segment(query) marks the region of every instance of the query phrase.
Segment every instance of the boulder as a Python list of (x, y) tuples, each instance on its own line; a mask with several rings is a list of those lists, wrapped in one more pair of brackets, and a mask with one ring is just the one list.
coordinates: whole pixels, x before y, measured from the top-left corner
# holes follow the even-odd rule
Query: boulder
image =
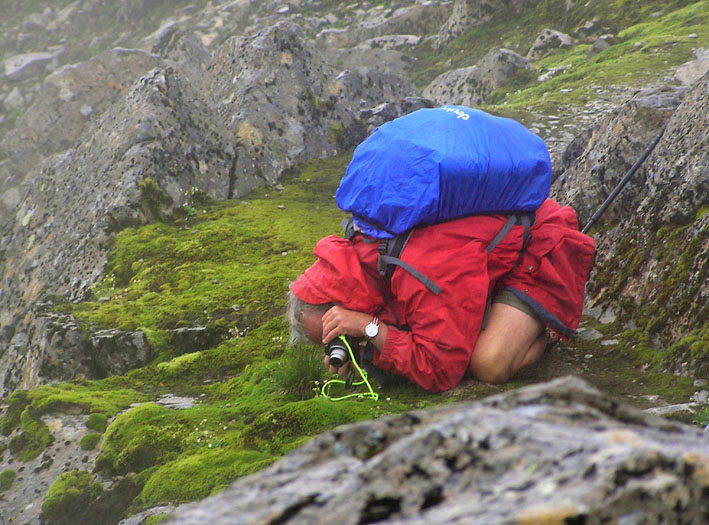
[(331, 523), (352, 524), (381, 522), (405, 524), (458, 523), (702, 523), (709, 519), (709, 443), (701, 430), (657, 418), (621, 405), (576, 378), (563, 378), (547, 384), (537, 385), (472, 403), (452, 405), (349, 425), (320, 435), (262, 472), (237, 480), (225, 491), (198, 503), (178, 507), (166, 523), (177, 525), (199, 523), (225, 524), (258, 523), (319, 524)]
[(37, 77), (42, 77), (49, 63), (58, 57), (58, 53), (54, 52), (36, 52), (12, 56), (4, 61), (5, 76), (12, 81), (22, 81)]
[(408, 97), (400, 102), (385, 102), (375, 107), (362, 110), (359, 114), (359, 118), (367, 124), (368, 133), (371, 133), (375, 128), (399, 117), (420, 109), (433, 107), (436, 105), (431, 101), (421, 97)]
[[(103, 112), (125, 95), (131, 84), (148, 71), (163, 64), (158, 57), (139, 50), (113, 49), (80, 64), (64, 66), (47, 77), (43, 83), (40, 95), (37, 100), (18, 121), (18, 125), (0, 142), (0, 154), (11, 159), (13, 173), (22, 174), (37, 166), (41, 158), (74, 147), (81, 134), (86, 130), (91, 120), (98, 118)], [(90, 106), (92, 110), (87, 117), (82, 111), (82, 106)]]
[[(552, 189), (552, 197), (574, 207), (578, 214), (581, 224), (585, 224), (647, 147), (677, 107), (686, 90), (673, 88), (645, 91), (637, 95), (630, 101), (612, 111), (596, 123), (590, 132), (582, 133), (583, 141), (573, 141), (562, 158), (566, 164), (561, 167), (561, 173)], [(643, 168), (619, 196), (616, 205), (605, 212), (602, 222), (610, 222), (626, 215), (628, 210), (636, 207), (645, 196), (643, 189), (646, 172)], [(579, 155), (573, 156), (574, 151)]]
[(473, 107), (481, 104), (487, 95), (515, 76), (521, 74), (532, 74), (533, 70), (527, 59), (510, 50), (502, 48), (490, 51), (480, 62), (474, 66), (447, 71), (434, 79), (423, 91), (423, 96), (441, 104), (459, 104)]
[(442, 26), (437, 38), (439, 46), (449, 42), (466, 31), (481, 25), (497, 17), (503, 16), (507, 18), (513, 18), (524, 12), (534, 8), (534, 3), (523, 0), (455, 0), (447, 20)]
[(709, 320), (707, 266), (709, 235), (709, 216), (705, 212), (709, 190), (709, 134), (709, 72), (684, 97), (675, 111), (678, 100), (687, 90), (676, 88), (645, 92), (602, 120), (594, 129), (584, 151), (568, 167), (552, 186), (552, 196), (577, 208), (583, 225), (610, 193), (626, 170), (637, 160), (666, 121), (667, 127), (657, 146), (599, 221), (600, 231), (595, 235), (597, 252), (587, 290), (591, 312), (615, 312), (629, 327), (638, 326), (650, 337), (653, 345), (662, 350), (675, 346), (664, 357), (665, 366), (677, 373), (702, 378), (709, 374), (706, 340), (701, 334)]
[(232, 38), (221, 47), (205, 73), (203, 86), (224, 127), (229, 131), (237, 148), (234, 171), (241, 179), (232, 192), (232, 197), (243, 195), (259, 184), (274, 184), (284, 170), (299, 160), (335, 154), (338, 146), (330, 142), (330, 131), (333, 126), (348, 127), (356, 120), (358, 107), (369, 107), (383, 100), (400, 99), (416, 92), (408, 79), (370, 68), (353, 68), (338, 72), (306, 38), (299, 26), (289, 22), (280, 22), (259, 32), (252, 38)]
[(73, 316), (66, 314), (47, 314), (38, 318), (35, 324), (39, 333), (33, 338), (42, 341), (42, 368), (39, 372), (43, 381), (65, 381), (77, 378), (99, 378), (123, 374), (132, 369), (146, 365), (153, 354), (145, 334), (141, 331), (128, 332), (115, 329), (101, 330), (88, 334), (79, 325)]
[(558, 49), (568, 49), (572, 47), (577, 43), (575, 39), (564, 33), (551, 29), (546, 29), (539, 34), (529, 51), (526, 58), (533, 61), (543, 57), (552, 51)]
[(582, 38), (588, 42), (593, 42), (602, 35), (608, 33), (609, 29), (604, 22), (597, 18), (587, 21), (575, 30), (575, 34)]
[(682, 85), (690, 86), (701, 79), (709, 69), (709, 49), (705, 48), (700, 48), (695, 50), (694, 49), (695, 60), (688, 62), (677, 68), (675, 73), (675, 77)]

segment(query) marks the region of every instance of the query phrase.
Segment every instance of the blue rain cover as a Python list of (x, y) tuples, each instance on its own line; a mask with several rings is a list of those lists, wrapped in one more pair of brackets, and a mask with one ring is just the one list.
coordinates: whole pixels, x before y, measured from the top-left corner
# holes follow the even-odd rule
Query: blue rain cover
[(352, 214), (356, 224), (367, 234), (377, 238), (389, 238), (417, 226), (436, 223), (471, 214), (536, 210), (548, 196), (551, 180), (551, 163), (544, 141), (516, 121), (462, 106), (444, 106), (436, 109), (422, 109), (384, 124), (356, 148), (352, 159), (336, 193), (337, 204), (343, 210)]

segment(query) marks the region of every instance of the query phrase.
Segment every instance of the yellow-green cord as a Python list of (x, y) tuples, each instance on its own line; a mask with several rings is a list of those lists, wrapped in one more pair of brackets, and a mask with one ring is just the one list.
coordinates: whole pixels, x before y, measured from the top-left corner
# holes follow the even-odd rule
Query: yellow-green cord
[(325, 382), (321, 390), (322, 396), (331, 401), (337, 401), (352, 398), (369, 398), (377, 402), (379, 396), (372, 388), (368, 380), (366, 371), (361, 368), (354, 357), (354, 353), (347, 340), (344, 336), (339, 336), (345, 345), (349, 352), (351, 361), (357, 371), (362, 379), (363, 380), (352, 384), (354, 386), (359, 386), (364, 384), (368, 387), (368, 392), (354, 393), (334, 398), (329, 396), (329, 388), (334, 384), (346, 384), (346, 381), (339, 379), (333, 379)]

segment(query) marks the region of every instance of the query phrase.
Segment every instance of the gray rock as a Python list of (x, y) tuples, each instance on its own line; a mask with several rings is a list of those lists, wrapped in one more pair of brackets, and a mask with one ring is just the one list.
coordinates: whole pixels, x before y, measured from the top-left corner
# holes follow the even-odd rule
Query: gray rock
[[(0, 180), (0, 189), (6, 191), (23, 181), (24, 175), (33, 169), (37, 169), (43, 157), (74, 147), (91, 122), (81, 109), (85, 106), (90, 106), (95, 117), (101, 114), (124, 96), (132, 83), (151, 69), (162, 64), (158, 57), (138, 50), (115, 49), (104, 53), (88, 61), (75, 65), (66, 66), (49, 75), (43, 83), (40, 97), (19, 120), (18, 125), (0, 141), (0, 155), (9, 158), (10, 168), (14, 175), (12, 179)], [(4, 222), (5, 217), (0, 209), (0, 222)]]
[(607, 34), (606, 35), (602, 35), (595, 40), (591, 48), (587, 53), (588, 59), (608, 49), (617, 42), (617, 38), (613, 35)]
[(152, 359), (152, 350), (147, 340), (145, 333), (141, 331), (127, 332), (115, 329), (96, 331), (89, 339), (94, 365), (96, 369), (92, 375), (94, 377), (121, 375), (132, 369), (144, 366)]
[(3, 101), (3, 105), (10, 110), (18, 111), (24, 108), (25, 104), (25, 99), (19, 87), (15, 86), (5, 98)]
[(6, 59), (4, 65), (6, 77), (12, 81), (23, 81), (35, 77), (40, 77), (46, 69), (47, 65), (59, 55), (57, 53), (47, 52), (36, 52), (16, 55)]
[[(646, 322), (650, 312), (660, 321), (654, 329), (653, 346), (666, 348), (688, 336), (697, 326), (695, 320), (706, 318), (706, 298), (709, 294), (709, 283), (706, 278), (707, 238), (709, 231), (709, 216), (698, 214), (709, 194), (709, 133), (709, 72), (684, 97), (679, 107), (673, 109), (684, 90), (668, 89), (643, 93), (603, 119), (595, 126), (585, 149), (557, 179), (552, 186), (552, 195), (562, 202), (573, 205), (578, 212), (581, 224), (585, 224), (631, 165), (636, 161), (666, 121), (667, 129), (653, 152), (598, 222), (604, 228), (596, 236), (596, 259), (587, 288), (591, 303), (597, 310), (612, 308), (628, 320), (639, 314)], [(709, 361), (691, 352), (687, 344), (685, 350), (675, 352), (676, 361), (669, 367), (676, 373), (709, 378)], [(674, 253), (682, 253), (681, 266), (669, 261), (668, 244), (662, 228), (675, 233), (672, 243)], [(632, 272), (617, 281), (614, 290), (606, 276), (623, 269), (632, 264)]]
[(576, 333), (576, 337), (581, 340), (591, 341), (601, 339), (604, 335), (599, 331), (590, 327), (580, 327)]
[(152, 352), (145, 335), (142, 331), (127, 332), (114, 329), (97, 331), (87, 335), (73, 316), (66, 314), (48, 314), (38, 318), (30, 331), (33, 335), (31, 341), (36, 342), (37, 355), (36, 362), (41, 363), (41, 368), (38, 372), (42, 380), (57, 381), (64, 381), (76, 378), (98, 378), (123, 374), (127, 371), (147, 364), (152, 356)]
[(583, 38), (587, 41), (592, 42), (602, 35), (608, 33), (609, 29), (600, 19), (594, 18), (593, 20), (587, 21), (581, 26), (576, 29), (575, 33)]
[(195, 406), (195, 402), (194, 398), (189, 397), (177, 396), (173, 394), (164, 394), (158, 398), (157, 403), (170, 409), (177, 410), (183, 410)]
[(375, 107), (361, 110), (358, 118), (367, 124), (367, 130), (371, 133), (375, 128), (399, 117), (420, 109), (434, 107), (434, 102), (420, 97), (408, 97), (400, 102), (385, 102)]
[(219, 340), (219, 335), (204, 327), (192, 327), (180, 328), (172, 330), (168, 330), (171, 339), (171, 343), (179, 354), (200, 351), (216, 345)]
[(522, 71), (527, 71), (531, 73), (533, 69), (528, 60), (513, 51), (506, 49), (496, 49), (489, 52), (477, 65), (448, 71), (440, 75), (429, 84), (423, 91), (423, 96), (441, 104), (458, 104), (470, 106), (480, 105), (488, 94), (505, 83), (510, 77), (518, 74)]
[(570, 67), (566, 65), (556, 67), (547, 70), (536, 78), (540, 82), (544, 82), (559, 75), (568, 70)]
[(437, 41), (439, 46), (450, 41), (467, 30), (472, 29), (485, 23), (502, 14), (511, 18), (534, 8), (534, 4), (523, 0), (455, 0), (449, 18), (441, 28)]
[(690, 86), (701, 79), (709, 69), (709, 49), (701, 48), (694, 51), (696, 59), (678, 67), (675, 73), (675, 78), (684, 85)]
[(572, 47), (577, 43), (575, 39), (562, 32), (547, 28), (541, 33), (537, 37), (535, 41), (527, 54), (526, 58), (533, 61), (539, 59), (556, 49), (568, 49)]
[(335, 29), (326, 29), (317, 34), (317, 43), (324, 48), (340, 48), (353, 47), (368, 40), (391, 35), (409, 35), (413, 33), (418, 35), (435, 34), (446, 21), (451, 11), (451, 2), (431, 1), (396, 8), (392, 10), (382, 10), (374, 9), (362, 13), (345, 28)]
[(350, 425), (322, 434), (266, 470), (236, 481), (225, 491), (202, 502), (179, 507), (166, 524), (227, 524), (273, 522), (295, 524), (387, 522), (405, 524), (455, 523), (525, 523), (586, 521), (591, 522), (700, 523), (709, 515), (709, 502), (704, 496), (709, 484), (709, 444), (700, 430), (663, 420), (617, 404), (579, 380), (566, 378), (473, 403), (449, 406)]

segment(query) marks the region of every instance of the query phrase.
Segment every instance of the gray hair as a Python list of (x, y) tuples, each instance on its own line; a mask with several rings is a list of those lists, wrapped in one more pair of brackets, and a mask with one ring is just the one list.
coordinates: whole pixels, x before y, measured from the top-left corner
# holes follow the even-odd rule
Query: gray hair
[(305, 333), (302, 321), (303, 314), (308, 311), (315, 311), (324, 313), (332, 307), (332, 303), (318, 304), (312, 304), (305, 302), (300, 299), (289, 289), (287, 301), (286, 317), (290, 327), (290, 331), (289, 346), (299, 342), (304, 342), (311, 343)]

